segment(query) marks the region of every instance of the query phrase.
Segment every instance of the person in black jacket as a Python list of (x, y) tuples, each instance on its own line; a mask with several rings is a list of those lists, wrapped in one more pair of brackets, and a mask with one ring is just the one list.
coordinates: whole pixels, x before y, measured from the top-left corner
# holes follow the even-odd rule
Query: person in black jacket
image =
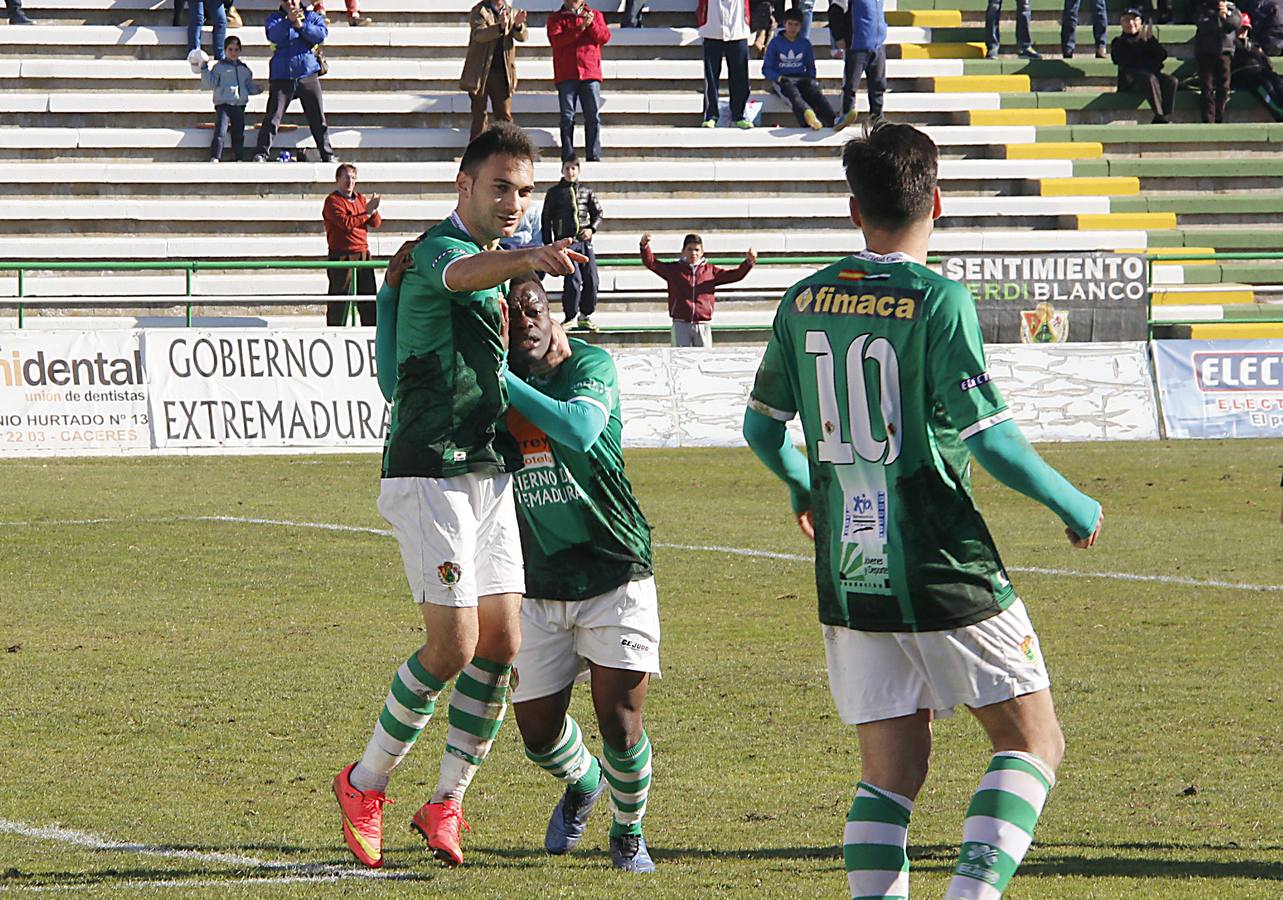
[(1133, 8), (1124, 12), (1120, 18), (1122, 34), (1113, 40), (1110, 47), (1111, 58), (1118, 67), (1117, 90), (1122, 91), (1134, 91), (1146, 96), (1154, 113), (1153, 123), (1162, 124), (1170, 123), (1179, 79), (1162, 71), (1167, 52), (1152, 34), (1152, 25), (1142, 25), (1142, 11)]
[(565, 238), (575, 238), (570, 248), (586, 257), (586, 261), (577, 263), (572, 274), (565, 276), (562, 295), (564, 325), (570, 327), (573, 320), (579, 328), (596, 332), (597, 327), (590, 318), (597, 305), (599, 280), (592, 240), (602, 222), (603, 210), (591, 188), (579, 183), (580, 165), (578, 158), (572, 155), (562, 163), (562, 179), (547, 192), (542, 212), (541, 231), (544, 244), (548, 245)]
[(1202, 122), (1224, 122), (1230, 87), (1231, 63), (1234, 47), (1235, 34), (1241, 25), (1241, 15), (1235, 6), (1225, 0), (1200, 0), (1196, 16), (1195, 51), (1202, 94)]
[(1253, 21), (1247, 13), (1243, 13), (1241, 26), (1236, 39), (1231, 68), (1231, 87), (1249, 92), (1263, 104), (1276, 121), (1283, 121), (1283, 81), (1273, 69), (1268, 54), (1249, 37)]
[(1243, 12), (1252, 14), (1251, 36), (1254, 42), (1268, 57), (1283, 56), (1283, 0), (1252, 0), (1239, 6)]

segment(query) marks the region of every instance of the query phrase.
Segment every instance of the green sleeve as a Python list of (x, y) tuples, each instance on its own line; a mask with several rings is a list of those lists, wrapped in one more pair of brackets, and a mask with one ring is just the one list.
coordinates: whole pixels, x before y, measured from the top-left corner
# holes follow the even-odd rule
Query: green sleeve
[(410, 271), (423, 279), (430, 290), (443, 293), (457, 293), (446, 287), (444, 277), (447, 269), (454, 261), (477, 253), (476, 246), (447, 235), (436, 235), (424, 239), (413, 252), (413, 267)]
[(969, 291), (962, 285), (951, 282), (944, 289), (944, 295), (932, 311), (927, 323), (927, 375), (929, 392), (948, 412), (950, 420), (964, 440), (981, 431), (1011, 417), (1004, 399), (987, 372), (982, 338), (974, 301)]
[(375, 361), (379, 388), (386, 401), (391, 403), (395, 394), (398, 372), (397, 333), (397, 312), (400, 292), (385, 280), (376, 296), (376, 330)]
[(1047, 506), (1081, 539), (1094, 534), (1101, 512), (1100, 504), (1075, 488), (1057, 471), (1043, 460), (1028, 442), (1014, 421), (1009, 420), (979, 432), (967, 439), (968, 448), (976, 459), (999, 482)]
[(786, 423), (798, 413), (798, 403), (790, 374), (789, 358), (784, 346), (782, 317), (777, 315), (770, 340), (756, 374), (749, 401), (749, 408), (760, 414)]
[(747, 443), (759, 460), (788, 486), (793, 511), (799, 514), (811, 508), (810, 489), (810, 475), (807, 457), (793, 446), (784, 422), (755, 410), (751, 406), (746, 409), (743, 424), (743, 434)]

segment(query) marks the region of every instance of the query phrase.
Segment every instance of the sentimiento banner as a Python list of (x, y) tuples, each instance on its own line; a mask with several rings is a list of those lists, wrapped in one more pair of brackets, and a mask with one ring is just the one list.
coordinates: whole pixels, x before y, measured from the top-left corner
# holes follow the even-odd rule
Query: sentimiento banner
[(0, 332), (0, 454), (39, 455), (50, 453), (98, 452), (108, 454), (146, 450), (150, 445), (145, 373), (137, 330), (101, 331), (26, 331)]
[(1283, 437), (1283, 340), (1165, 340), (1152, 344), (1164, 420), (1168, 436), (1174, 438)]
[(1100, 341), (1143, 341), (1147, 338), (1149, 285), (1147, 260), (1143, 255), (1095, 253), (946, 257), (941, 265), (944, 276), (965, 283), (974, 297), (986, 343), (1052, 343)]
[(157, 329), (146, 332), (143, 339), (150, 386), (149, 400), (154, 432), (154, 446), (160, 449), (192, 449), (218, 447), (265, 451), (312, 448), (349, 449), (355, 451), (382, 449), (388, 426), (388, 409), (378, 389), (373, 328), (337, 330), (299, 328), (286, 331), (258, 329)]

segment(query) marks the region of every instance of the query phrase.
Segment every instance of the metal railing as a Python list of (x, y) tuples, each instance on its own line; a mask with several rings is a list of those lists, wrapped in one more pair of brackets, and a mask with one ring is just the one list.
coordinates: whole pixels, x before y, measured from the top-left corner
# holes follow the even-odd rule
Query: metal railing
[[(84, 271), (113, 272), (182, 272), (184, 276), (184, 321), (187, 326), (192, 325), (192, 308), (200, 304), (200, 295), (194, 292), (194, 277), (198, 272), (285, 270), (351, 270), (347, 294), (326, 296), (348, 296), (344, 324), (357, 322), (357, 269), (386, 269), (388, 260), (236, 260), (222, 261), (200, 260), (78, 261), (12, 261), (0, 261), (0, 272), (17, 272), (17, 325), (22, 329), (25, 319), (26, 276), (30, 272), (61, 272)], [(1151, 336), (1155, 325), (1207, 325), (1224, 321), (1212, 319), (1165, 319), (1156, 323), (1153, 316), (1152, 292), (1164, 287), (1154, 285), (1153, 265), (1187, 262), (1283, 261), (1283, 252), (1244, 251), (1240, 252), (1185, 253), (1174, 250), (1147, 254), (1147, 271), (1151, 298), (1148, 317)], [(846, 256), (758, 256), (757, 265), (800, 266), (825, 266), (841, 261)], [(598, 266), (606, 268), (639, 268), (643, 265), (637, 257), (598, 258)], [(1248, 321), (1254, 324), (1283, 324), (1283, 307), (1278, 314), (1254, 316)], [(738, 265), (743, 257), (710, 257), (708, 261), (718, 265)], [(927, 264), (940, 264), (944, 257), (929, 256)], [(43, 297), (40, 305), (53, 305), (53, 297)], [(324, 303), (328, 300), (317, 295), (315, 303)], [(1283, 283), (1283, 266), (1279, 280)]]

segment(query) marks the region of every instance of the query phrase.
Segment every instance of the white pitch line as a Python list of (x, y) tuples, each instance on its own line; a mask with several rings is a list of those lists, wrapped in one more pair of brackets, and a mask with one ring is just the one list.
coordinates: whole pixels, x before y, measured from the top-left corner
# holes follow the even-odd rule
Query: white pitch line
[[(1258, 584), (1175, 576), (1153, 575), (1119, 572), (1094, 572), (1036, 567), (1008, 567), (1009, 572), (1064, 577), (1154, 583), (1257, 592), (1283, 592), (1283, 584)], [(55, 520), (40, 522), (0, 522), (0, 526), (94, 524), (122, 521), (174, 522), (183, 521), (201, 521), (316, 529), (333, 532), (369, 534), (379, 536), (391, 536), (392, 532), (384, 529), (328, 523), (231, 516), (191, 516), (137, 520), (125, 519)], [(691, 552), (704, 552), (758, 558), (810, 563), (814, 559), (806, 555), (714, 545), (693, 545), (656, 542), (654, 547)]]
[[(162, 880), (135, 880), (125, 879), (121, 884), (131, 890), (158, 889), (228, 888), (247, 885), (314, 884), (334, 884), (345, 880), (345, 876), (331, 875), (255, 877), (191, 880), (176, 879)], [(26, 885), (8, 886), (0, 890), (15, 890), (27, 893), (42, 893), (76, 891), (85, 891), (94, 885), (85, 883), (72, 884)], [(380, 878), (396, 880), (418, 878), (410, 875), (389, 874)]]
[(400, 879), (416, 877), (407, 873), (391, 873), (330, 864), (279, 862), (234, 853), (187, 850), (134, 842), (114, 840), (78, 830), (56, 826), (38, 826), (0, 818), (0, 833), (50, 841), (96, 851), (118, 852), (195, 861), (294, 874), (294, 878), (345, 879)]

